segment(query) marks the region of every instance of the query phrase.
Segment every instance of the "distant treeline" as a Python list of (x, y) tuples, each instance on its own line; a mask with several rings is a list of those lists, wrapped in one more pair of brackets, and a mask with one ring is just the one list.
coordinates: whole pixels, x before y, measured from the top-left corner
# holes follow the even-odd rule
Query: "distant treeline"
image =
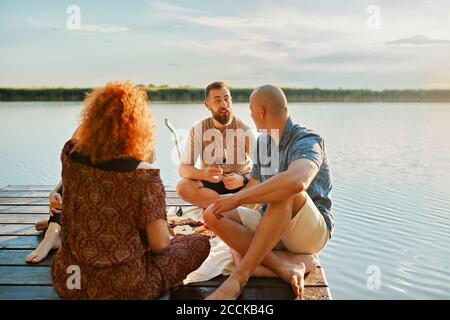
[[(450, 90), (383, 90), (379, 91), (375, 90), (355, 89), (322, 89), (316, 88), (310, 89), (288, 87), (290, 88), (283, 88), (289, 102), (375, 102), (379, 101), (388, 102), (450, 102)], [(0, 101), (82, 101), (87, 93), (91, 92), (93, 88), (0, 88)], [(153, 86), (140, 86), (146, 89), (151, 101), (186, 102), (192, 102), (203, 101), (204, 97), (204, 88), (183, 87)], [(232, 97), (234, 102), (248, 102), (252, 88), (231, 88)]]

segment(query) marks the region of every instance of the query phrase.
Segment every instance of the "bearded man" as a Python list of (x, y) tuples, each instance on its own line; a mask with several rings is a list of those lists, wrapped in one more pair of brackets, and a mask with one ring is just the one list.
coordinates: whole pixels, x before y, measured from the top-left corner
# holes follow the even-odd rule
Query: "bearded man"
[[(251, 155), (251, 150), (255, 140), (255, 134), (245, 123), (233, 115), (232, 98), (228, 85), (223, 82), (213, 82), (206, 87), (204, 105), (210, 111), (212, 116), (195, 125), (190, 131), (179, 168), (179, 174), (182, 179), (177, 183), (177, 193), (184, 200), (201, 208), (207, 207), (222, 194), (235, 193), (246, 187), (249, 180), (252, 166)], [(199, 156), (201, 167), (196, 169), (195, 165)]]

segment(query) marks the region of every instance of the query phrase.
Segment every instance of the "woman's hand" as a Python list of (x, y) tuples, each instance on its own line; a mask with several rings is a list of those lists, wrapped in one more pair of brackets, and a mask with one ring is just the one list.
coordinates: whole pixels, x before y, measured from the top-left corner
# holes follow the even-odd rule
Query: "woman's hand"
[(52, 217), (55, 214), (59, 214), (61, 213), (62, 205), (62, 198), (60, 194), (52, 191), (49, 196), (49, 202), (50, 206), (49, 209), (49, 213)]

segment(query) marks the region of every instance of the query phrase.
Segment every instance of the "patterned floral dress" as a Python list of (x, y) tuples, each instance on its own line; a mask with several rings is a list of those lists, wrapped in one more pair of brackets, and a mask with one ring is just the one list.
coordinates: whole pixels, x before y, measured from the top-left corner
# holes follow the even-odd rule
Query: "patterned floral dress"
[[(147, 248), (144, 227), (157, 219), (166, 219), (165, 193), (158, 169), (139, 169), (129, 172), (105, 171), (95, 167), (73, 161), (70, 156), (74, 141), (70, 141), (65, 145), (61, 156), (62, 164), (63, 202), (61, 228), (62, 247), (55, 256), (52, 265), (53, 286), (61, 299), (154, 299), (180, 282), (191, 272), (198, 268), (209, 254), (210, 246), (208, 239), (197, 235), (182, 236), (172, 239), (168, 248), (161, 254), (152, 253)], [(80, 288), (70, 284), (76, 275), (69, 266), (77, 266), (81, 277)]]

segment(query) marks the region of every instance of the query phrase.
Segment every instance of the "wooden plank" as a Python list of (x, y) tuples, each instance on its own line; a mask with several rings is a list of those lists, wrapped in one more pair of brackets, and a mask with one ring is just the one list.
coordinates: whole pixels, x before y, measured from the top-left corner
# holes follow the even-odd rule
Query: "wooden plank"
[[(32, 214), (30, 213), (41, 214), (48, 213), (49, 208), (48, 204), (31, 204), (17, 203), (13, 203), (6, 206), (0, 206), (0, 214), (8, 213), (15, 214), (22, 214), (27, 213)], [(180, 199), (176, 198), (166, 198), (166, 205), (169, 207), (184, 206), (182, 207), (192, 206), (191, 204)]]
[[(14, 252), (0, 251), (0, 265), (21, 265), (26, 266), (24, 259), (32, 250), (14, 250)], [(288, 285), (280, 279), (272, 278), (251, 278), (248, 283), (247, 287), (263, 288), (268, 287), (276, 287), (283, 288)], [(305, 277), (305, 287), (327, 287), (326, 281), (323, 277), (321, 268), (317, 268)], [(220, 276), (208, 281), (187, 284), (186, 287), (217, 287), (227, 278)], [(48, 258), (45, 263), (39, 265), (49, 265), (52, 258)], [(52, 251), (52, 257), (53, 255), (55, 251)]]
[[(50, 272), (50, 267), (46, 266), (37, 267), (21, 266), (0, 266), (0, 285), (45, 285), (49, 286), (52, 284)], [(284, 282), (284, 286), (274, 286), (268, 281), (264, 287), (250, 285), (250, 283), (245, 287), (239, 299), (246, 300), (292, 300), (294, 297), (290, 285)], [(216, 287), (199, 286), (194, 287), (190, 286), (185, 286), (174, 289), (171, 295), (171, 299), (202, 299), (215, 290)], [(304, 298), (314, 300), (329, 299), (327, 287), (304, 287)]]
[(329, 287), (305, 287), (304, 290), (304, 294), (303, 298), (306, 300), (331, 300), (332, 298), (330, 292)]
[(52, 286), (52, 281), (49, 266), (0, 266), (0, 286), (3, 285), (45, 285)]
[(52, 286), (0, 286), (0, 299), (3, 300), (55, 300), (59, 299), (57, 295)]
[[(54, 187), (54, 185), (8, 185), (3, 187), (2, 188), (1, 186), (0, 191), (45, 191), (50, 192)], [(165, 186), (166, 192), (170, 191), (171, 192), (175, 192), (175, 188), (171, 186)]]
[(43, 239), (43, 235), (39, 235), (41, 236), (32, 236), (22, 237), (18, 236), (0, 237), (0, 249), (16, 250), (17, 249), (28, 249), (32, 250), (36, 249), (39, 244), (42, 240)]
[[(269, 286), (272, 287), (285, 287), (287, 286), (286, 282), (279, 278), (252, 278), (247, 282), (247, 287), (265, 288)], [(312, 287), (316, 286), (318, 287), (323, 286), (327, 286), (326, 282), (322, 275), (322, 268), (318, 267), (305, 276), (305, 287)], [(202, 282), (197, 282), (188, 284), (185, 286), (199, 287), (197, 286), (206, 287), (217, 287), (227, 278), (223, 276), (218, 276), (210, 280)]]
[[(0, 267), (0, 299), (23, 299), (25, 293), (31, 299), (36, 299), (38, 298), (35, 292), (29, 292), (27, 293), (20, 288), (25, 288), (28, 290), (32, 288), (50, 288), (51, 284), (50, 267)], [(263, 288), (258, 287), (246, 286), (243, 290), (238, 300), (291, 300), (294, 298), (290, 286), (286, 284), (284, 287), (273, 287), (269, 285)], [(170, 299), (175, 300), (189, 300), (204, 299), (216, 289), (216, 287), (206, 287), (198, 286), (196, 287), (182, 286), (171, 290)], [(327, 300), (331, 298), (327, 287), (304, 287), (304, 300)], [(51, 299), (56, 296), (44, 295), (44, 299), (46, 298)]]
[[(293, 300), (294, 296), (290, 287), (288, 286), (283, 288), (279, 287), (268, 287), (264, 288), (250, 287), (246, 286), (237, 300)], [(172, 290), (170, 296), (171, 300), (197, 300), (204, 299), (216, 289), (215, 287), (185, 287), (181, 286)], [(328, 289), (327, 287), (304, 287), (304, 294), (303, 298), (306, 300), (329, 300)]]
[(34, 225), (35, 224), (0, 224), (0, 236), (6, 236), (15, 235), (22, 236), (27, 235), (25, 236), (34, 235), (38, 235), (42, 233), (41, 231), (36, 231)]
[(18, 206), (0, 207), (0, 215), (3, 214), (47, 214), (47, 216), (49, 212), (49, 208), (48, 205), (44, 206), (38, 206), (35, 205), (31, 206)]
[[(4, 191), (0, 190), (0, 199), (9, 199), (13, 198), (24, 199), (44, 199), (48, 202), (49, 191)], [(177, 192), (173, 191), (166, 191), (166, 198), (178, 198)]]
[[(0, 286), (0, 299), (5, 300), (52, 300), (59, 299), (52, 286)], [(292, 295), (285, 291), (277, 290), (270, 291), (261, 292), (251, 288), (254, 290), (244, 289), (240, 299), (243, 300), (292, 300)], [(175, 288), (170, 294), (170, 300), (198, 300), (206, 298), (215, 288), (200, 288)], [(327, 288), (319, 288), (305, 288), (304, 297), (307, 300), (328, 300), (329, 298)]]
[(305, 275), (305, 287), (311, 287), (315, 286), (320, 287), (318, 286), (323, 286), (327, 287), (329, 285), (328, 284), (325, 277), (324, 276), (323, 268), (319, 266), (314, 269), (308, 274)]
[[(0, 300), (54, 300), (59, 299), (52, 286), (0, 286)], [(253, 287), (253, 290), (245, 289), (239, 299), (242, 300), (293, 300), (292, 296), (284, 291), (270, 291), (270, 295), (267, 291), (255, 291)], [(212, 288), (193, 288), (184, 289), (177, 289), (171, 292), (170, 297), (171, 300), (200, 300), (205, 298), (213, 292)], [(329, 297), (327, 288), (305, 288), (304, 296), (305, 300), (329, 300)]]
[[(24, 212), (28, 212), (28, 210), (33, 210), (33, 212), (40, 210), (42, 208), (47, 208), (48, 211), (49, 204), (48, 200), (44, 201), (35, 201), (31, 202), (26, 200), (24, 201), (20, 200), (15, 202), (6, 202), (0, 203), (0, 207), (10, 207), (1, 211), (6, 212), (13, 212), (17, 211)], [(166, 198), (166, 206), (191, 206), (191, 204), (179, 198)], [(27, 207), (34, 207), (31, 209), (25, 207)]]
[(14, 199), (17, 201), (10, 201), (0, 202), (0, 207), (14, 207), (18, 206), (22, 207), (26, 206), (45, 207), (49, 208), (49, 203), (47, 198), (46, 201), (39, 200), (37, 201), (34, 199), (40, 199), (38, 198), (28, 198), (32, 200), (27, 199), (23, 200), (16, 198)]
[(20, 191), (10, 191), (0, 190), (0, 197), (3, 198), (43, 198), (48, 199), (49, 193), (49, 191), (30, 191), (24, 190)]
[(0, 214), (0, 224), (33, 224), (39, 221), (44, 220), (48, 220), (49, 218), (49, 214), (47, 213), (45, 214)]
[[(33, 264), (27, 264), (24, 259), (34, 250), (0, 250), (0, 266), (24, 266), (31, 267), (36, 266)], [(50, 266), (54, 256), (57, 251), (52, 249), (46, 259), (39, 263), (38, 266)]]
[(37, 197), (33, 198), (17, 197), (0, 197), (0, 206), (6, 206), (17, 205), (17, 203), (22, 203), (23, 205), (32, 204), (47, 204), (48, 206), (49, 202), (48, 197)]
[[(277, 287), (286, 287), (286, 283), (282, 280), (277, 278), (250, 278), (247, 284), (247, 287), (264, 287), (268, 286)], [(207, 281), (190, 283), (185, 285), (187, 287), (217, 287), (228, 277), (222, 276), (219, 276)]]
[(2, 187), (1, 190), (50, 190), (54, 188), (54, 185), (9, 185)]
[[(289, 288), (271, 287), (261, 291), (261, 288), (249, 287), (245, 287), (242, 292), (238, 299), (239, 300), (292, 300), (294, 297), (292, 292)], [(217, 288), (213, 287), (179, 287), (172, 290), (170, 296), (171, 300), (200, 300), (204, 299), (213, 292)]]

